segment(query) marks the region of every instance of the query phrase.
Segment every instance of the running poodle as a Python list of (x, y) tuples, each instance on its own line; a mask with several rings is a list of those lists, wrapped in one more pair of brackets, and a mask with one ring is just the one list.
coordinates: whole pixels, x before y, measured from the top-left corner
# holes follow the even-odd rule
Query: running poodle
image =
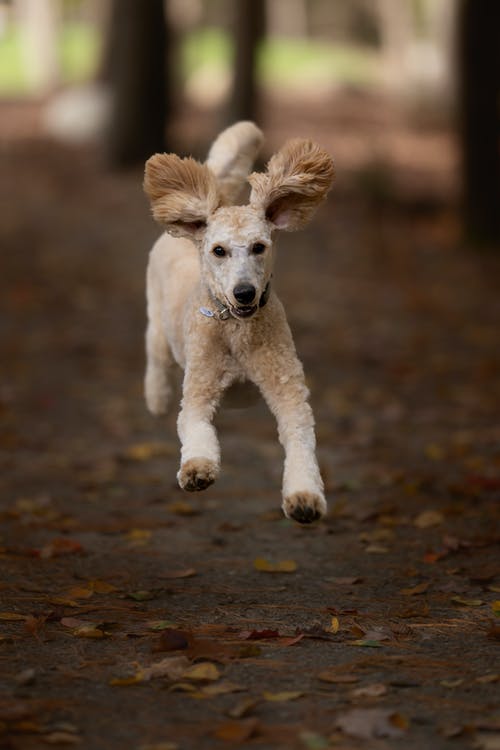
[[(314, 420), (300, 363), (282, 305), (271, 286), (275, 232), (301, 229), (306, 225), (332, 185), (334, 170), (331, 157), (311, 140), (290, 139), (270, 160), (266, 172), (248, 175), (263, 139), (260, 131), (252, 122), (240, 122), (224, 131), (212, 145), (206, 164), (172, 154), (156, 154), (146, 163), (144, 188), (151, 201), (153, 216), (166, 230), (151, 250), (147, 276), (148, 327), (146, 336), (147, 366), (145, 378), (145, 393), (148, 410), (157, 415), (165, 413), (170, 395), (168, 371), (174, 360), (184, 369), (183, 395), (177, 430), (182, 444), (180, 469), (177, 476), (180, 487), (189, 491), (203, 490), (216, 480), (220, 467), (220, 448), (212, 420), (225, 389), (235, 381), (251, 380), (258, 386), (277, 421), (280, 441), (285, 449), (282, 508), (286, 516), (307, 524), (326, 514), (323, 486), (315, 454)], [(235, 205), (248, 179), (252, 188), (248, 205)]]

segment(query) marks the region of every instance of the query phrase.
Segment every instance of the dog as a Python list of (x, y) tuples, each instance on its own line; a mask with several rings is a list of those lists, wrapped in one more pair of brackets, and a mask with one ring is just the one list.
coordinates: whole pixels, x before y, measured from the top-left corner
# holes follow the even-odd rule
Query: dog
[[(178, 482), (183, 491), (202, 491), (214, 482), (220, 471), (220, 448), (212, 420), (226, 387), (248, 379), (257, 385), (277, 421), (279, 438), (285, 450), (282, 490), (284, 515), (306, 525), (325, 515), (327, 509), (323, 485), (315, 453), (314, 417), (308, 399), (309, 394), (283, 307), (272, 286), (275, 233), (304, 228), (329, 191), (335, 174), (331, 156), (309, 139), (291, 139), (270, 159), (265, 172), (249, 174), (262, 142), (262, 133), (252, 122), (239, 122), (221, 133), (211, 147), (206, 163), (165, 153), (152, 156), (145, 165), (144, 189), (151, 203), (153, 218), (167, 230), (152, 248), (147, 270), (147, 311), (145, 395), (148, 408), (155, 416), (165, 413), (171, 394), (167, 372), (174, 361), (184, 370), (182, 403), (177, 425), (182, 448)], [(251, 189), (248, 205), (236, 205), (248, 179)]]

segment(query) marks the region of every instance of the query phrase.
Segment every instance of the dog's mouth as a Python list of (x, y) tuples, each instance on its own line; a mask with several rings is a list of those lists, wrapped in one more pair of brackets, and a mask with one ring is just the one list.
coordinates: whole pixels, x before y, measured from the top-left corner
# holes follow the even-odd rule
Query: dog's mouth
[(240, 318), (248, 318), (254, 315), (258, 308), (258, 305), (253, 305), (251, 306), (231, 306), (231, 312), (235, 317)]

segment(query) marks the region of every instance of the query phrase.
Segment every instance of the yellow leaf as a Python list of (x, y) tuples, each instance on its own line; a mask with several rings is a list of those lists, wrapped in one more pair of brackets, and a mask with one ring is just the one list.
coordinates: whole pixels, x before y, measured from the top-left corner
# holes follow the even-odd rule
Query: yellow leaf
[(297, 571), (297, 565), (295, 561), (291, 560), (284, 560), (273, 563), (264, 558), (256, 558), (254, 561), (254, 568), (259, 571), (276, 573), (277, 572), (291, 573)]
[(440, 461), (444, 459), (446, 454), (443, 447), (436, 443), (429, 443), (425, 448), (425, 455), (430, 459), (436, 461)]
[(500, 616), (500, 600), (495, 600), (497, 601), (492, 602), (492, 609), (495, 615)]
[(426, 592), (431, 582), (423, 582), (415, 586), (401, 589), (400, 593), (405, 595), (410, 596), (421, 594)]
[(101, 580), (96, 579), (89, 581), (88, 586), (93, 592), (100, 594), (104, 594), (111, 593), (117, 590), (117, 587), (111, 584)]
[(96, 639), (104, 638), (105, 634), (103, 630), (97, 628), (93, 625), (89, 624), (90, 625), (83, 625), (78, 627), (73, 631), (73, 635), (77, 637), (83, 638)]
[(140, 671), (135, 674), (127, 677), (118, 678), (114, 678), (109, 681), (109, 684), (113, 686), (125, 686), (134, 685), (139, 683), (143, 681), (143, 675)]
[(67, 596), (71, 599), (85, 599), (89, 598), (93, 595), (93, 591), (91, 589), (82, 587), (74, 587), (67, 592)]
[(9, 621), (17, 621), (26, 620), (28, 616), (17, 613), (11, 612), (3, 612), (1, 613), (0, 614), (0, 620)]
[(267, 701), (274, 702), (286, 702), (290, 701), (295, 700), (304, 695), (303, 691), (285, 691), (274, 693), (266, 691), (262, 693), (263, 698)]
[(196, 664), (189, 668), (184, 672), (183, 677), (194, 681), (214, 681), (220, 678), (220, 674), (215, 664), (208, 662), (201, 662), (203, 663)]
[(458, 596), (453, 596), (451, 600), (452, 602), (461, 606), (472, 607), (478, 607), (483, 605), (484, 601), (477, 599), (471, 599), (465, 598)]
[(125, 459), (133, 461), (146, 461), (156, 457), (172, 455), (174, 450), (173, 447), (166, 443), (158, 441), (157, 442), (151, 441), (150, 442), (138, 443), (131, 445), (126, 450), (123, 455)]
[(128, 542), (133, 546), (141, 546), (147, 544), (150, 539), (152, 535), (152, 531), (144, 529), (136, 529), (138, 528), (129, 530), (126, 536)]
[(199, 510), (197, 509), (189, 503), (183, 500), (179, 500), (168, 503), (166, 507), (172, 513), (183, 516), (193, 516), (199, 514)]
[(441, 512), (434, 510), (425, 510), (418, 515), (414, 520), (414, 525), (418, 528), (425, 529), (437, 525), (442, 524), (444, 520), (444, 516)]
[(328, 632), (335, 634), (339, 631), (340, 626), (339, 619), (334, 616), (331, 618), (331, 622), (328, 628), (324, 629)]

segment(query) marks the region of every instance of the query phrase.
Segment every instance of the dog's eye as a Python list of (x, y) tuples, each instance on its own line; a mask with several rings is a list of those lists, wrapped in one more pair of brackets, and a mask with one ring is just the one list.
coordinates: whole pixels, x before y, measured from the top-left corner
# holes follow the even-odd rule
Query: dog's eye
[(220, 258), (225, 257), (226, 253), (225, 249), (221, 246), (215, 246), (212, 251), (215, 256)]
[(252, 250), (253, 254), (259, 255), (263, 253), (266, 249), (266, 246), (262, 243), (257, 243), (253, 245)]

